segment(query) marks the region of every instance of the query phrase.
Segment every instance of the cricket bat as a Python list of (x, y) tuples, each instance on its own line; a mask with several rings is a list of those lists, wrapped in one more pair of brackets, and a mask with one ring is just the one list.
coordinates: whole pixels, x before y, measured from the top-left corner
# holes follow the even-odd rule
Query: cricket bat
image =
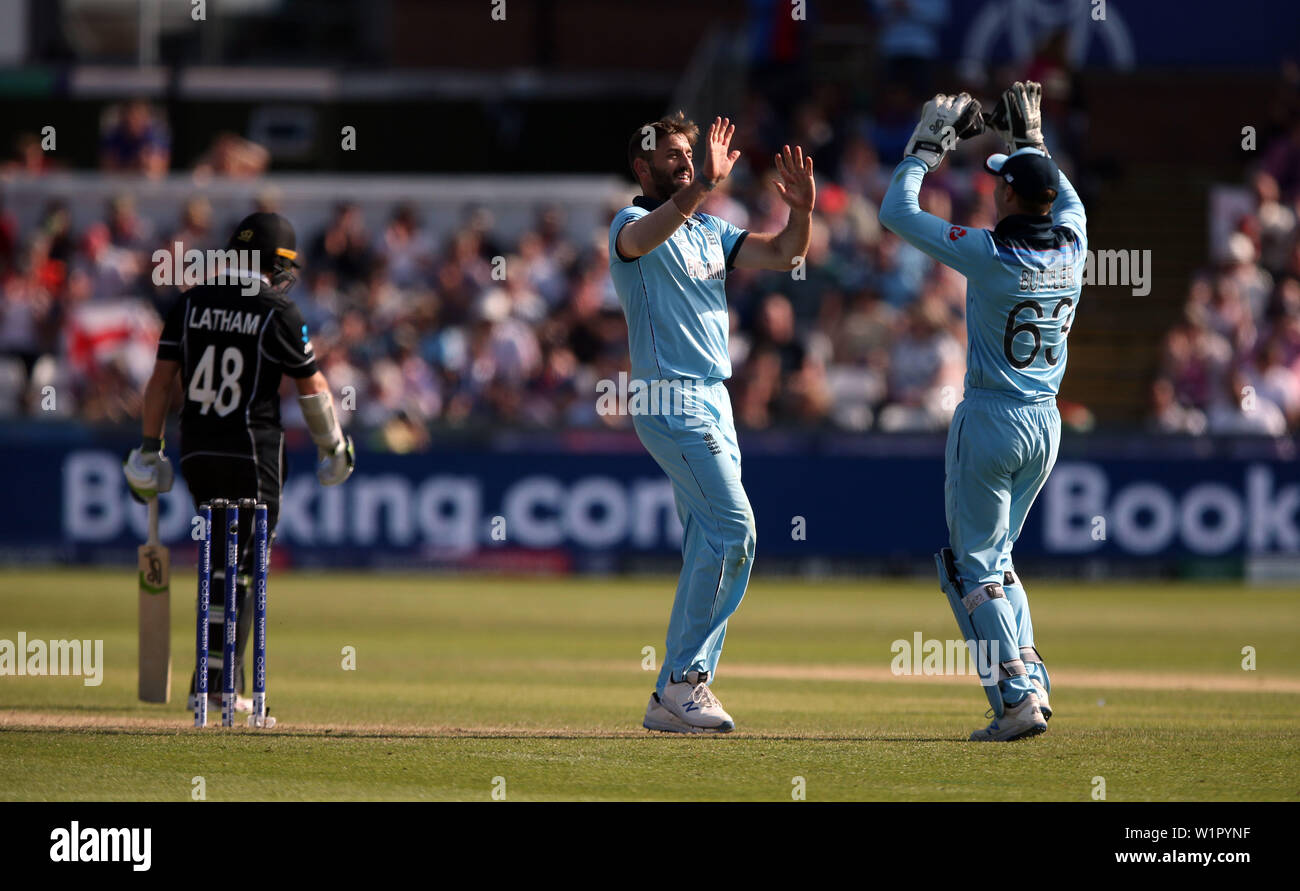
[(148, 502), (148, 539), (138, 550), (139, 623), (138, 628), (138, 698), (147, 702), (167, 703), (170, 699), (171, 674), (170, 631), (170, 551), (160, 543), (158, 533), (158, 501), (156, 497)]

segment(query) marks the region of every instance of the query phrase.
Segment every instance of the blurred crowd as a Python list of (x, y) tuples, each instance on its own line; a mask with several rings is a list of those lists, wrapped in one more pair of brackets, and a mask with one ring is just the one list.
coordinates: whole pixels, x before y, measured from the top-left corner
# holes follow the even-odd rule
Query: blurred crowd
[[(728, 276), (735, 417), (742, 429), (789, 427), (912, 432), (944, 430), (961, 395), (965, 361), (964, 279), (879, 227), (877, 210), (926, 90), (925, 40), (901, 25), (879, 94), (866, 101), (843, 85), (806, 83), (807, 89), (778, 89), (801, 80), (778, 53), (760, 62), (735, 118), (741, 161), (703, 209), (753, 231), (776, 231), (787, 211), (771, 186), (773, 152), (783, 144), (800, 144), (816, 158), (819, 190), (809, 255), (796, 275), (735, 270)], [(422, 448), (438, 428), (628, 428), (630, 419), (597, 414), (597, 384), (628, 370), (627, 330), (608, 272), (607, 229), (574, 236), (561, 207), (539, 207), (526, 232), (505, 241), (488, 208), (467, 206), (448, 235), (429, 230), (420, 204), (400, 202), (378, 217), (341, 202), (319, 231), (298, 232), (304, 270), (292, 296), (310, 325), (318, 358), (354, 427), (377, 447), (403, 451)], [(224, 177), (257, 178), (269, 168), (265, 148), (223, 132), (192, 169), (199, 188), (170, 218), (147, 218), (126, 190), (107, 203), (99, 220), (77, 229), (67, 206), (53, 201), (26, 232), (0, 202), (0, 416), (74, 416), (91, 422), (128, 423), (139, 415), (139, 391), (149, 372), (161, 319), (179, 292), (151, 283), (153, 251), (221, 248), (235, 220), (216, 219), (201, 186)], [(1255, 208), (1235, 223), (1221, 262), (1191, 283), (1185, 318), (1165, 339), (1152, 424), (1161, 431), (1280, 433), (1300, 423), (1300, 247), (1297, 243), (1300, 137), (1299, 124), (1272, 138), (1251, 181)], [(101, 142), (101, 168), (157, 176), (171, 169), (169, 127), (157, 108), (135, 101), (106, 111)], [(995, 144), (962, 149), (924, 182), (922, 208), (967, 227), (993, 227), (992, 181), (977, 163)], [(998, 82), (1028, 76), (1044, 82), (1048, 143), (1071, 176), (1081, 123), (1062, 39), (1055, 35), (1020, 70), (998, 73)], [(48, 171), (39, 144), (22, 137), (5, 169), (30, 177)], [(286, 398), (286, 420), (298, 420), (292, 400)]]
[(1182, 318), (1164, 337), (1159, 374), (1153, 385), (1151, 426), (1158, 431), (1174, 433), (1249, 434), (1280, 436), (1300, 429), (1300, 137), (1300, 69), (1292, 64), (1285, 72), (1271, 130), (1261, 143), (1261, 158), (1247, 180), (1249, 197), (1244, 206), (1228, 205), (1219, 212), (1227, 217), (1218, 228), (1224, 232), (1215, 263), (1197, 273), (1190, 283)]
[[(597, 381), (628, 371), (627, 330), (608, 272), (607, 236), (603, 227), (577, 242), (569, 237), (562, 208), (539, 207), (532, 227), (508, 244), (498, 239), (490, 211), (470, 206), (450, 236), (437, 239), (423, 226), (418, 206), (398, 204), (385, 219), (369, 221), (355, 204), (338, 204), (324, 229), (300, 234), (304, 269), (292, 296), (311, 328), (318, 359), (337, 392), (350, 386), (359, 424), (382, 432), (391, 447), (419, 447), (431, 425), (626, 426), (628, 419), (596, 413)], [(729, 278), (732, 311), (733, 396), (739, 423), (752, 429), (787, 424), (894, 430), (938, 429), (952, 410), (964, 370), (963, 280), (878, 228), (874, 207), (888, 175), (861, 140), (848, 151), (847, 185), (824, 178), (807, 266), (796, 276), (735, 271)], [(215, 220), (208, 199), (195, 195), (170, 219), (148, 219), (125, 192), (108, 201), (102, 219), (75, 231), (66, 204), (51, 202), (32, 231), (18, 231), (11, 214), (0, 212), (0, 415), (41, 414), (46, 387), (59, 394), (55, 414), (99, 422), (125, 422), (137, 415), (139, 390), (149, 371), (161, 319), (180, 291), (152, 283), (154, 250), (222, 248), (233, 221)], [(758, 185), (758, 176), (715, 193), (706, 209), (754, 229), (780, 228), (785, 206)], [(955, 175), (926, 192), (923, 201), (935, 213), (952, 214), (955, 193), (974, 209), (962, 218), (972, 225), (992, 224), (988, 199), (972, 177)]]
[[(868, 96), (848, 82), (819, 82), (795, 33), (760, 27), (753, 36), (750, 83), (735, 115), (741, 162), (703, 208), (753, 232), (781, 229), (787, 212), (771, 185), (773, 153), (784, 143), (799, 144), (817, 160), (819, 196), (807, 262), (795, 275), (736, 271), (728, 276), (734, 374), (730, 384), (737, 423), (747, 429), (793, 426), (861, 431), (932, 431), (944, 429), (961, 395), (964, 370), (964, 279), (879, 227), (877, 209), (926, 91), (943, 1), (874, 5), (881, 30), (877, 92)], [(299, 232), (305, 269), (293, 296), (311, 328), (318, 357), (335, 391), (351, 395), (352, 420), (388, 449), (420, 448), (436, 427), (629, 427), (629, 419), (597, 414), (597, 383), (629, 370), (626, 326), (610, 280), (606, 228), (573, 239), (561, 207), (539, 207), (529, 230), (505, 244), (488, 210), (469, 206), (449, 236), (430, 232), (416, 204), (395, 205), (381, 218), (369, 218), (355, 205), (340, 204), (320, 232)], [(0, 205), (0, 414), (37, 414), (48, 387), (61, 395), (58, 411), (94, 421), (127, 421), (135, 416), (159, 323), (177, 291), (152, 286), (149, 259), (155, 249), (181, 243), (183, 250), (220, 248), (233, 221), (216, 220), (200, 190), (170, 219), (146, 219), (125, 192), (109, 203), (101, 221), (73, 232), (67, 207), (52, 203), (35, 229), (20, 233)], [(156, 177), (170, 168), (170, 130), (158, 108), (132, 101), (105, 111), (101, 142), (101, 168)], [(990, 180), (972, 160), (993, 143), (959, 153), (925, 184), (922, 207), (962, 225), (989, 228), (995, 223)], [(208, 177), (258, 177), (270, 161), (262, 147), (227, 132), (217, 137), (194, 171), (200, 185)], [(1023, 69), (999, 74), (1041, 78), (1053, 121), (1071, 122), (1071, 84), (1058, 34)], [(44, 173), (45, 158), (27, 141), (18, 145), (9, 168), (30, 176)], [(1064, 164), (1072, 151), (1069, 126), (1048, 135)]]
[[(597, 382), (628, 370), (626, 326), (608, 272), (607, 232), (603, 227), (575, 241), (559, 207), (541, 207), (527, 231), (505, 244), (486, 208), (468, 206), (449, 236), (437, 237), (426, 228), (419, 205), (401, 203), (377, 220), (344, 202), (320, 231), (299, 233), (305, 269), (293, 295), (312, 331), (318, 357), (335, 390), (354, 395), (352, 420), (391, 449), (419, 448), (436, 426), (626, 427), (629, 419), (597, 414)], [(780, 229), (787, 210), (770, 185), (772, 150), (784, 141), (799, 142), (817, 157), (821, 191), (807, 263), (799, 274), (734, 272), (729, 278), (734, 374), (731, 385), (738, 424), (751, 429), (787, 425), (900, 431), (942, 429), (960, 397), (964, 365), (964, 280), (878, 227), (876, 212), (892, 168), (880, 153), (898, 153), (896, 127), (842, 113), (842, 96), (830, 91), (782, 112), (754, 88), (746, 101), (737, 143), (745, 159), (704, 208), (752, 231)], [(40, 414), (43, 394), (57, 393), (57, 413), (99, 422), (126, 422), (138, 415), (140, 386), (149, 372), (159, 321), (179, 292), (152, 285), (153, 251), (222, 248), (233, 220), (217, 220), (200, 190), (170, 219), (149, 219), (126, 191), (109, 200), (100, 220), (74, 231), (68, 206), (53, 201), (32, 230), (19, 232), (12, 215), (0, 210), (0, 415)], [(168, 139), (155, 109), (133, 102), (109, 117), (103, 144), (103, 168), (151, 174), (166, 168)], [(928, 180), (921, 200), (927, 209), (970, 226), (994, 223), (987, 178), (950, 165)], [(256, 155), (227, 134), (203, 157), (202, 171), (217, 176), (257, 175)]]

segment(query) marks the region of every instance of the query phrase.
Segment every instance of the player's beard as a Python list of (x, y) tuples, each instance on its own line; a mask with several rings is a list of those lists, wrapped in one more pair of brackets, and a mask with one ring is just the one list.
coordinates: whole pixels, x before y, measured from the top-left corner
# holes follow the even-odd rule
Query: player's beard
[[(693, 175), (687, 167), (679, 166), (669, 170), (664, 170), (652, 168), (652, 183), (660, 200), (666, 200), (678, 191), (690, 184), (693, 180)], [(678, 180), (677, 175), (683, 172), (689, 173), (688, 178)]]

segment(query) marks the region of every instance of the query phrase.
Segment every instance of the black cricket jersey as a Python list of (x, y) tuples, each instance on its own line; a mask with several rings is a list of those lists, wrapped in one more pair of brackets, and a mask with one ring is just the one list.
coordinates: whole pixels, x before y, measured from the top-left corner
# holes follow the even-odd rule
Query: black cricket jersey
[(260, 463), (269, 459), (278, 461), (282, 440), (278, 390), (283, 375), (303, 379), (316, 373), (317, 367), (306, 325), (298, 309), (287, 296), (274, 293), (262, 282), (258, 293), (244, 294), (240, 283), (199, 285), (181, 295), (167, 315), (156, 357), (181, 363), (184, 403), (181, 415), (181, 454), (251, 458)]

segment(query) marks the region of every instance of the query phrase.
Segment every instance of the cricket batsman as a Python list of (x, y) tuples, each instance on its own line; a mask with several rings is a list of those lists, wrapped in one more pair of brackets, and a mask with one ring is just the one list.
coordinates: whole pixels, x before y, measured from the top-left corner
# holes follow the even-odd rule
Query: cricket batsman
[(724, 281), (732, 268), (790, 271), (802, 262), (809, 244), (815, 189), (812, 158), (787, 146), (775, 157), (777, 193), (789, 207), (788, 222), (778, 234), (750, 233), (698, 209), (708, 194), (727, 178), (741, 152), (730, 148), (735, 129), (727, 118), (716, 118), (708, 128), (697, 167), (693, 150), (699, 128), (680, 112), (638, 129), (629, 141), (628, 162), (643, 193), (614, 217), (608, 234), (611, 275), (629, 326), (632, 383), (671, 383), (682, 396), (656, 412), (632, 413), (634, 427), (642, 443), (670, 479), (683, 529), (683, 564), (668, 625), (665, 657), (642, 723), (649, 730), (685, 733), (726, 733), (735, 725), (709, 686), (715, 675), (729, 619), (744, 597), (755, 553), (756, 533), (752, 510), (741, 482), (741, 460), (726, 382), (732, 370), (728, 352), (729, 317)]
[[(252, 498), (268, 505), (268, 530), (275, 530), (285, 469), (279, 393), (282, 376), (293, 379), (307, 427), (318, 449), (317, 476), (322, 485), (337, 485), (347, 479), (354, 467), (353, 442), (341, 432), (326, 379), (318, 369), (305, 322), (287, 294), (297, 278), (295, 234), (291, 224), (277, 213), (254, 213), (240, 222), (228, 244), (227, 256), (253, 260), (247, 267), (231, 263), (221, 274), (179, 296), (165, 320), (153, 371), (143, 393), (142, 444), (130, 452), (123, 468), (134, 497), (145, 501), (171, 489), (174, 473), (163, 449), (165, 422), (174, 385), (179, 376), (182, 392), (180, 464), (195, 504), (216, 499)], [(240, 513), (236, 679), (240, 693), (244, 688), (243, 658), (252, 623), (253, 512)], [(210, 612), (209, 695), (212, 708), (220, 708), (223, 608), (215, 597)], [(222, 554), (224, 529), (214, 524), (212, 552)], [(213, 567), (212, 589), (222, 590), (224, 568)], [(251, 700), (239, 695), (236, 710), (251, 711)], [(195, 708), (193, 678), (187, 708)]]
[[(964, 401), (958, 405), (948, 433), (945, 463), (945, 507), (950, 545), (935, 556), (940, 582), (966, 640), (974, 642), (993, 716), (992, 724), (970, 735), (973, 741), (1008, 741), (1043, 733), (1051, 716), (1049, 677), (1037, 648), (1025, 589), (1010, 556), (1030, 509), (1059, 454), (1060, 419), (1055, 400), (1067, 362), (1067, 337), (1078, 307), (1087, 246), (1085, 211), (1073, 187), (1050, 158), (1042, 141), (1039, 83), (1016, 83), (1003, 93), (994, 112), (985, 119), (969, 95), (938, 95), (924, 105), (919, 123), (882, 203), (879, 220), (903, 239), (968, 278), (966, 305), (968, 343)], [(999, 223), (993, 230), (969, 230), (920, 211), (917, 195), (927, 172), (935, 170), (961, 137), (981, 132), (984, 120), (1007, 141), (1008, 153), (989, 156), (984, 169), (999, 180), (993, 194)]]

